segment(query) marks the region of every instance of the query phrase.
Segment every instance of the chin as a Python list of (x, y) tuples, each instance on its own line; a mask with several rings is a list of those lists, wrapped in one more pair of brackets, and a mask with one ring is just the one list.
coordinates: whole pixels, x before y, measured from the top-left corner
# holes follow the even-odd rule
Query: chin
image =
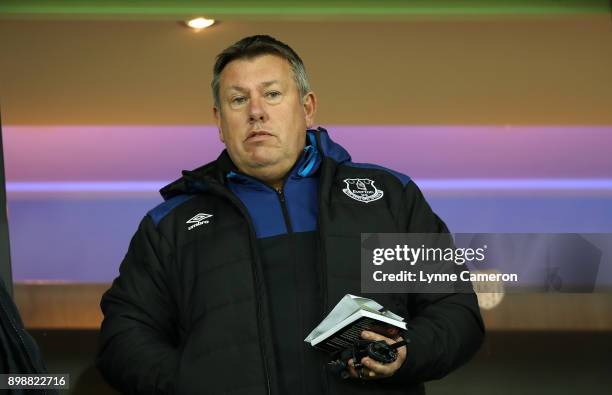
[(268, 157), (269, 158), (253, 158), (252, 162), (250, 164), (252, 168), (256, 168), (259, 169), (271, 166), (273, 166), (278, 163), (278, 161)]
[(264, 147), (259, 147), (253, 151), (250, 157), (252, 163), (257, 165), (257, 167), (272, 165), (280, 161), (281, 157), (278, 152), (278, 151), (272, 148)]

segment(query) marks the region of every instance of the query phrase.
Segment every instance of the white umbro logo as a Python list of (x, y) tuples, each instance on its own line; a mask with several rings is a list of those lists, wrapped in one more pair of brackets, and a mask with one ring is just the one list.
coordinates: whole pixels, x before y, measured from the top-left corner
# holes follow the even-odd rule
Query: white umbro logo
[(193, 217), (187, 221), (186, 220), (186, 224), (192, 224), (186, 229), (191, 230), (194, 228), (204, 224), (208, 224), (209, 222), (210, 221), (206, 220), (214, 215), (203, 213), (199, 213)]

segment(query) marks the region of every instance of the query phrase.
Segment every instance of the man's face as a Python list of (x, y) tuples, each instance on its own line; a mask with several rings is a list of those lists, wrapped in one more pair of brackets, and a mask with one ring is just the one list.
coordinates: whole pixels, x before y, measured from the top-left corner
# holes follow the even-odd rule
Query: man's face
[(291, 168), (304, 148), (306, 129), (312, 126), (316, 103), (313, 93), (306, 94), (302, 103), (289, 62), (280, 57), (272, 55), (263, 55), (255, 58), (234, 60), (225, 67), (221, 74), (219, 89), (220, 107), (213, 109), (221, 140), (225, 145), (232, 160), (239, 170), (269, 183), (276, 184)]

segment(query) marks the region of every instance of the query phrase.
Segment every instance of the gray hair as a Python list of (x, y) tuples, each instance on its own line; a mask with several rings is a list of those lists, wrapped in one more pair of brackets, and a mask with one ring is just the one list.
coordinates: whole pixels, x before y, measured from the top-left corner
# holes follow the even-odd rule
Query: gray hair
[(279, 56), (288, 61), (292, 70), (294, 79), (302, 101), (304, 96), (311, 91), (306, 72), (305, 67), (301, 59), (295, 51), (285, 43), (281, 42), (270, 36), (266, 35), (255, 35), (253, 36), (245, 37), (224, 50), (217, 56), (213, 71), (213, 78), (211, 84), (215, 107), (220, 110), (220, 103), (219, 90), (221, 71), (232, 61), (239, 59), (252, 59), (267, 54)]

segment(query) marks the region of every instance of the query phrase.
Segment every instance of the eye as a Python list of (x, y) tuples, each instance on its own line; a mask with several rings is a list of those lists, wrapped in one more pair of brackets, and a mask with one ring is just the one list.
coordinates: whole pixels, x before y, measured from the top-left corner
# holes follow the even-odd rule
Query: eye
[(237, 96), (231, 99), (232, 106), (233, 105), (237, 105), (244, 104), (246, 101), (246, 97), (242, 96)]
[(270, 92), (266, 92), (265, 96), (270, 99), (276, 99), (280, 97), (281, 95), (281, 93), (277, 91), (268, 91)]

